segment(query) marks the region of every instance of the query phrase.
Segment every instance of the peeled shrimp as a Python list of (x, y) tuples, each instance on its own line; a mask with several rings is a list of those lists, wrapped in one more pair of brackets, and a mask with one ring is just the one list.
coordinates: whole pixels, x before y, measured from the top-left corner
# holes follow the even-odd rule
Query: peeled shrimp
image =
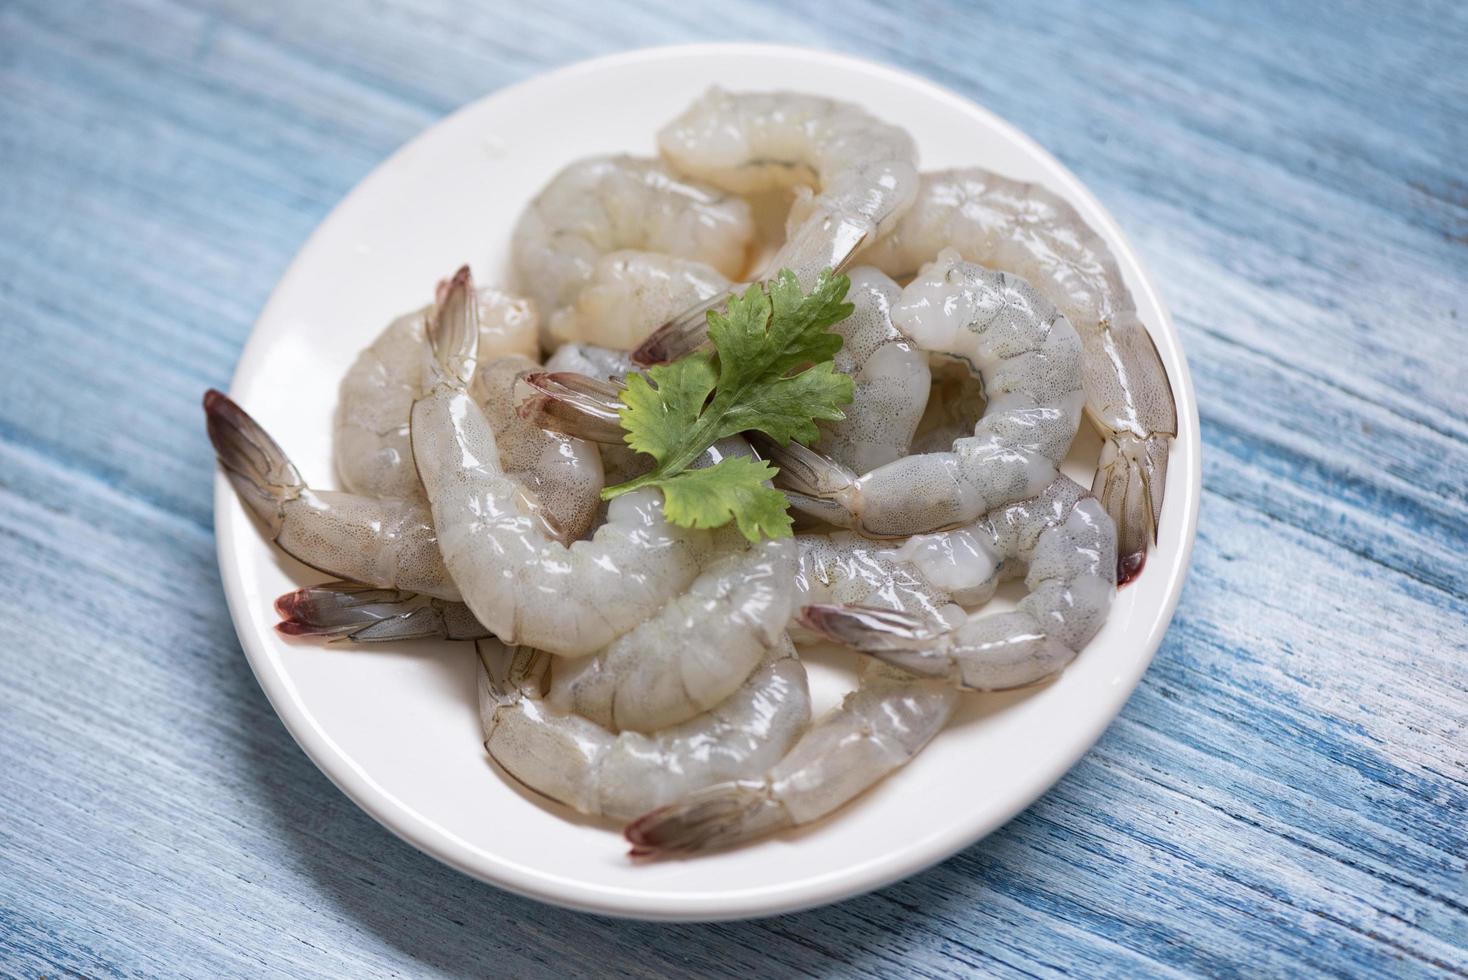
[(707, 713), (654, 733), (612, 732), (590, 720), (555, 709), (542, 696), (545, 672), (554, 658), (527, 648), (506, 648), (493, 638), (478, 641), (480, 710), (487, 753), (510, 775), (533, 790), (586, 814), (624, 820), (714, 783), (763, 771), (779, 759), (809, 722), (809, 696), (804, 669), (786, 638), (734, 693)]
[(839, 463), (860, 473), (907, 456), (913, 435), (926, 407), (931, 378), (927, 355), (914, 347), (891, 323), (892, 308), (902, 292), (895, 282), (873, 268), (851, 269), (847, 301), (854, 305), (853, 314), (831, 327), (845, 342), (834, 358), (835, 369), (854, 378), (854, 397), (842, 421), (817, 423), (822, 435), (815, 447)]
[(914, 757), (947, 722), (960, 688), (991, 690), (1033, 684), (1065, 666), (1099, 627), (1114, 592), (1114, 529), (1100, 504), (1070, 479), (1061, 476), (1037, 498), (998, 509), (970, 529), (908, 541), (893, 557), (912, 562), (935, 580), (959, 570), (965, 590), (980, 592), (1027, 563), (1030, 593), (1013, 613), (973, 614), (960, 627), (934, 629), (931, 619), (888, 609), (832, 605), (808, 605), (800, 616), (808, 627), (887, 662), (868, 664), (857, 688), (834, 710), (818, 721), (763, 778), (715, 784), (640, 817), (625, 829), (635, 856), (656, 857), (734, 845), (819, 819), (851, 800)]
[(944, 678), (967, 690), (1001, 690), (1033, 684), (1063, 669), (1103, 625), (1116, 589), (1115, 526), (1098, 501), (1063, 475), (1043, 495), (992, 512), (984, 522), (967, 530), (965, 539), (911, 540), (901, 550), (921, 567), (952, 564), (955, 545), (963, 550), (966, 562), (991, 566), (990, 581), (1025, 568), (1028, 593), (1012, 612), (971, 614), (957, 628), (939, 628), (907, 613), (883, 609), (830, 605), (806, 606), (801, 617), (806, 626), (918, 676)]
[(552, 705), (578, 714), (611, 730), (650, 732), (680, 723), (714, 707), (734, 692), (773, 648), (785, 642), (785, 629), (792, 616), (796, 546), (791, 539), (737, 547), (713, 561), (684, 594), (673, 599), (654, 616), (613, 642), (600, 654), (558, 669), (548, 700)]
[(1177, 430), (1176, 410), (1167, 374), (1108, 246), (1071, 205), (1047, 189), (973, 168), (924, 174), (915, 203), (892, 230), (858, 256), (899, 279), (911, 274), (944, 247), (955, 247), (964, 259), (1021, 275), (1060, 309), (1082, 338), (1086, 413), (1106, 440), (1093, 488), (1118, 526), (1119, 575), (1123, 583), (1141, 571), (1149, 538), (1155, 538), (1164, 492), (1169, 445)]
[[(422, 492), (411, 454), (408, 423), (410, 406), (419, 393), (426, 321), (432, 316), (432, 306), (394, 319), (354, 362), (341, 382), (335, 419), (334, 442), (335, 465), (345, 490), (376, 497), (421, 497)], [(490, 287), (477, 292), (480, 331), (479, 348), (481, 358), (510, 354), (535, 355), (538, 351), (538, 318), (530, 302)]]
[(593, 654), (653, 614), (691, 582), (713, 539), (710, 532), (676, 527), (663, 520), (661, 495), (655, 490), (625, 494), (610, 503), (607, 520), (590, 539), (566, 545), (547, 533), (539, 516), (541, 505), (535, 494), (507, 475), (500, 461), (494, 429), (467, 389), (473, 373), (477, 333), (468, 267), (454, 277), (443, 306), (452, 313), (438, 317), (428, 335), (435, 355), (425, 364), (424, 393), (412, 406), (412, 450), (430, 505), (444, 562), (478, 620), (499, 638), (566, 656)]
[(825, 520), (876, 537), (901, 537), (969, 524), (996, 506), (1035, 495), (1053, 480), (1078, 427), (1082, 400), (1079, 338), (1062, 315), (1020, 278), (961, 261), (953, 251), (945, 251), (905, 288), (892, 314), (894, 324), (921, 349), (961, 358), (984, 382), (988, 402), (971, 435), (954, 441), (951, 451), (909, 455), (859, 476), (798, 444), (771, 448), (770, 457), (782, 470), (777, 482), (788, 491), (794, 505)]
[(592, 274), (571, 303), (556, 311), (550, 318), (548, 335), (552, 344), (593, 341), (602, 346), (620, 350), (630, 350), (642, 342), (650, 332), (676, 314), (729, 290), (729, 279), (707, 263), (651, 252), (625, 250), (605, 254), (597, 261)]
[[(769, 274), (789, 267), (807, 290), (824, 269), (844, 267), (851, 254), (889, 229), (911, 204), (917, 190), (916, 148), (903, 129), (880, 121), (852, 103), (788, 92), (728, 92), (715, 86), (658, 134), (660, 152), (678, 170), (737, 193), (795, 186), (800, 192), (787, 223), (787, 240), (766, 267)], [(681, 314), (655, 333), (633, 355), (640, 364), (669, 361), (701, 345), (706, 335), (705, 311), (727, 299), (727, 292)]]
[(625, 833), (635, 857), (660, 857), (727, 847), (813, 821), (839, 808), (915, 756), (946, 724), (959, 694), (943, 681), (922, 681), (879, 662), (866, 666), (858, 688), (846, 696), (841, 705), (814, 723), (785, 756), (760, 777), (713, 784), (644, 814), (627, 826)]
[[(935, 560), (922, 567), (887, 542), (875, 542), (844, 530), (825, 534), (802, 534), (797, 536), (798, 560), (795, 582), (795, 603), (799, 606), (836, 603), (902, 610), (935, 625), (960, 623), (964, 615), (945, 586), (958, 577)], [(792, 623), (792, 636), (800, 643), (810, 636)]]
[(264, 523), (273, 541), (290, 556), (323, 572), (376, 587), (403, 590), (458, 601), (460, 592), (445, 568), (429, 511), (421, 500), (382, 498), (309, 488), (276, 442), (247, 414), (223, 393), (211, 389), (203, 396), (208, 432), (219, 461), (243, 503)]
[(621, 155), (580, 159), (559, 172), (523, 212), (512, 237), (512, 260), (521, 287), (533, 297), (543, 315), (549, 317), (573, 302), (594, 277), (599, 258), (609, 253), (629, 248), (675, 256), (705, 264), (729, 279), (741, 274), (755, 229), (747, 202), (723, 191), (677, 176), (663, 162)]
[[(747, 546), (741, 542), (712, 560), (686, 593), (671, 600), (663, 609), (595, 655), (558, 666), (546, 702), (553, 709), (577, 714), (611, 731), (656, 731), (684, 722), (716, 707), (737, 691), (768, 656), (787, 642), (785, 629), (793, 614), (796, 542), (788, 539)], [(425, 638), (474, 639), (491, 635), (465, 605), (340, 582), (293, 591), (277, 599), (276, 608), (283, 618), (276, 628), (287, 635), (312, 635), (363, 642)]]
[(541, 369), (535, 361), (520, 355), (500, 356), (481, 364), (473, 377), (471, 392), (494, 431), (499, 460), (505, 474), (523, 485), (540, 502), (539, 516), (545, 520), (548, 532), (561, 541), (573, 541), (587, 532), (598, 515), (604, 476), (600, 453), (595, 444), (536, 426), (517, 413), (517, 385), (521, 376)]

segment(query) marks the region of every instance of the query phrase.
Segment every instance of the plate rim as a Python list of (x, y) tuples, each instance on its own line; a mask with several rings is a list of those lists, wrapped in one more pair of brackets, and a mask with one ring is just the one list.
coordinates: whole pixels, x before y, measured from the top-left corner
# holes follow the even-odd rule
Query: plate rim
[(1138, 273), (1133, 292), (1144, 292), (1163, 316), (1159, 327), (1169, 335), (1176, 363), (1165, 362), (1178, 413), (1177, 442), (1187, 441), (1185, 481), (1167, 497), (1183, 521), (1180, 545), (1167, 566), (1149, 558), (1148, 570), (1168, 575), (1164, 602), (1122, 679), (1103, 693), (1107, 703), (1066, 747), (1037, 770), (1011, 802), (989, 818), (933, 838), (922, 851), (888, 868), (866, 861), (841, 873), (814, 876), (768, 889), (746, 889), (712, 900), (701, 897), (651, 899), (647, 894), (565, 878), (496, 857), (496, 874), (472, 863), (449, 844), (453, 838), (381, 786), (333, 741), (301, 704), (291, 681), (275, 669), (243, 610), (246, 589), (226, 516), (234, 491), (217, 467), (214, 476), (216, 554), (231, 620), (251, 668), (272, 707), (298, 746), (336, 787), (383, 827), (419, 850), (469, 876), (524, 897), (583, 912), (648, 921), (727, 921), (795, 912), (865, 894), (925, 870), (989, 835), (1035, 802), (1088, 753), (1122, 709), (1150, 665), (1174, 617), (1190, 565), (1201, 500), (1201, 439), (1195, 392), (1180, 336), (1147, 268), (1111, 214), (1082, 181), (1033, 138), (982, 105), (915, 73), (857, 56), (804, 46), (745, 42), (663, 44), (586, 59), (531, 76), (473, 99), (414, 135), (358, 181), (315, 228), (292, 257), (251, 328), (230, 381), (231, 392), (263, 343), (258, 327), (269, 319), (303, 257), (357, 199), (369, 193), (380, 177), (436, 130), (487, 102), (517, 99), (529, 88), (657, 60), (746, 54), (818, 63), (871, 75), (947, 104), (967, 114), (985, 116), (994, 127), (1049, 166), (1070, 200), (1084, 199), (1101, 218), (1108, 241)]

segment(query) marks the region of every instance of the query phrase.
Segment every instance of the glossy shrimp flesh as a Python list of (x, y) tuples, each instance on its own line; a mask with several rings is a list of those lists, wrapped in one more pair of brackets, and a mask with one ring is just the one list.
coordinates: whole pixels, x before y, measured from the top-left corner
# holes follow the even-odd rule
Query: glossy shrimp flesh
[(693, 853), (738, 844), (819, 819), (845, 804), (914, 757), (949, 720), (959, 688), (991, 690), (1034, 684), (1064, 667), (1099, 628), (1114, 592), (1114, 529), (1100, 504), (1070, 479), (1061, 476), (1037, 498), (999, 508), (965, 531), (912, 539), (893, 551), (892, 559), (913, 563), (933, 583), (958, 574), (970, 595), (990, 594), (998, 580), (1027, 565), (1029, 594), (1012, 613), (972, 614), (955, 626), (934, 628), (933, 619), (899, 609), (819, 604), (805, 607), (800, 619), (824, 636), (879, 658), (865, 669), (859, 687), (836, 709), (818, 721), (763, 778), (715, 784), (640, 817), (625, 829), (635, 857), (656, 857)]
[[(578, 715), (611, 731), (656, 731), (684, 722), (712, 709), (734, 694), (773, 652), (783, 647), (798, 593), (794, 591), (796, 543), (788, 539), (751, 546), (730, 536), (729, 546), (714, 555), (687, 592), (670, 600), (659, 612), (593, 656), (567, 662), (556, 669), (546, 702), (551, 708)], [(402, 592), (339, 582), (288, 592), (275, 603), (282, 618), (276, 629), (289, 635), (312, 635), (361, 643), (422, 638), (473, 639), (491, 635), (466, 606)]]
[(755, 229), (748, 205), (741, 197), (677, 175), (661, 161), (625, 156), (606, 156), (578, 160), (559, 172), (523, 212), (512, 236), (512, 260), (518, 281), (546, 318), (570, 304), (594, 278), (602, 255), (628, 249), (672, 255), (709, 265), (716, 273), (731, 279), (741, 274)]
[(969, 524), (994, 507), (1035, 495), (1053, 480), (1078, 428), (1082, 401), (1079, 338), (1064, 317), (1022, 279), (965, 262), (949, 250), (925, 268), (904, 290), (892, 313), (895, 325), (921, 349), (958, 358), (983, 379), (988, 401), (971, 434), (955, 441), (950, 450), (909, 455), (859, 475), (795, 443), (769, 450), (794, 505), (820, 518), (874, 537), (901, 537)]
[[(873, 541), (847, 531), (837, 531), (826, 534), (798, 534), (798, 560), (795, 583), (795, 603), (801, 607), (819, 604), (855, 605), (901, 610), (935, 626), (962, 622), (963, 612), (947, 587), (958, 577), (935, 561), (922, 568), (888, 543)], [(815, 637), (798, 623), (791, 623), (791, 634), (799, 643)]]
[(787, 539), (746, 546), (741, 542), (718, 552), (686, 592), (669, 601), (658, 613), (613, 642), (599, 654), (558, 669), (548, 700), (553, 705), (576, 713), (611, 730), (656, 731), (707, 712), (733, 693), (770, 651), (783, 642), (794, 610), (795, 542)]
[[(768, 275), (789, 267), (805, 289), (811, 288), (822, 270), (843, 268), (852, 254), (892, 227), (916, 196), (917, 180), (915, 144), (903, 129), (880, 121), (852, 103), (790, 92), (730, 92), (713, 87), (658, 134), (662, 156), (679, 171), (739, 194), (787, 186), (802, 191), (791, 211), (786, 240), (767, 267)], [(727, 299), (727, 292), (689, 309), (653, 334), (633, 355), (637, 363), (652, 364), (674, 359), (702, 344), (706, 335), (705, 311)]]
[[(421, 497), (422, 492), (410, 451), (409, 414), (412, 402), (419, 395), (426, 325), (433, 315), (433, 306), (394, 319), (356, 359), (340, 383), (334, 430), (334, 460), (344, 488), (355, 493), (380, 497)], [(532, 356), (538, 353), (538, 318), (530, 302), (490, 287), (477, 292), (481, 358), (512, 354)]]
[(873, 268), (865, 267), (851, 270), (847, 301), (854, 305), (853, 313), (831, 329), (843, 338), (843, 345), (834, 357), (835, 369), (854, 378), (854, 397), (842, 421), (817, 423), (822, 435), (815, 447), (842, 465), (862, 473), (905, 456), (926, 406), (932, 379), (927, 354), (917, 349), (892, 323), (892, 309), (902, 292), (895, 282)]
[(538, 363), (521, 355), (499, 356), (481, 364), (475, 372), (470, 391), (493, 429), (500, 463), (506, 475), (523, 485), (541, 505), (539, 513), (551, 535), (564, 542), (573, 541), (585, 534), (598, 516), (604, 475), (600, 451), (593, 443), (539, 427), (521, 416), (517, 410), (521, 377), (540, 370)]
[(816, 820), (836, 810), (912, 759), (945, 725), (958, 698), (957, 690), (942, 681), (920, 680), (885, 664), (873, 663), (865, 668), (859, 685), (838, 707), (816, 721), (783, 758), (758, 777), (715, 783), (641, 815), (624, 830), (634, 857), (649, 858), (690, 854), (736, 845)]
[(557, 310), (549, 320), (548, 338), (553, 345), (588, 342), (623, 351), (635, 348), (654, 329), (678, 313), (728, 291), (730, 280), (705, 262), (647, 251), (623, 250), (601, 256), (590, 277), (571, 303)]
[[(805, 671), (788, 640), (784, 638), (734, 693), (705, 713), (654, 733), (614, 732), (579, 715), (556, 709), (544, 696), (546, 672), (554, 658), (528, 648), (507, 648), (494, 639), (478, 640), (480, 709), (486, 752), (511, 776), (534, 791), (588, 815), (624, 820), (712, 784), (762, 772), (780, 758), (809, 723), (810, 709)], [(556, 670), (566, 663), (557, 659)]]
[(907, 612), (839, 605), (811, 605), (801, 611), (803, 624), (829, 637), (918, 676), (941, 678), (968, 690), (1003, 690), (1038, 683), (1066, 667), (1102, 626), (1116, 590), (1115, 526), (1099, 502), (1077, 484), (1062, 475), (1038, 497), (997, 509), (959, 538), (910, 539), (899, 552), (930, 573), (934, 564), (952, 566), (955, 546), (963, 551), (967, 562), (991, 568), (990, 581), (1024, 572), (1028, 592), (1011, 612), (969, 614), (957, 627), (940, 628)]
[(1102, 457), (1093, 488), (1118, 526), (1119, 577), (1123, 583), (1141, 571), (1149, 538), (1154, 540), (1163, 500), (1170, 441), (1177, 433), (1176, 409), (1167, 373), (1108, 245), (1065, 200), (1045, 188), (974, 168), (924, 174), (915, 204), (890, 231), (858, 257), (900, 279), (911, 274), (945, 247), (953, 247), (967, 260), (1022, 276), (1059, 308), (1079, 334), (1084, 347), (1083, 374), (1086, 413), (1104, 437)]
[(474, 304), (461, 301), (471, 287), (467, 267), (454, 277), (450, 290), (455, 316), (439, 316), (429, 336), (434, 355), (425, 365), (424, 395), (412, 405), (412, 450), (430, 505), (444, 562), (476, 617), (500, 639), (567, 656), (591, 655), (651, 616), (692, 581), (713, 539), (710, 532), (676, 527), (664, 520), (658, 491), (628, 493), (609, 504), (607, 520), (590, 539), (566, 545), (546, 531), (537, 496), (506, 473), (500, 461), (495, 431), (468, 389), (473, 373), (477, 335)]
[(262, 522), (272, 540), (285, 552), (305, 564), (331, 575), (381, 588), (398, 589), (455, 601), (460, 598), (459, 590), (445, 569), (429, 509), (419, 499), (381, 498), (343, 492), (311, 490), (277, 443), (246, 413), (223, 393), (211, 389), (203, 396), (208, 432), (218, 460), (242, 501)]

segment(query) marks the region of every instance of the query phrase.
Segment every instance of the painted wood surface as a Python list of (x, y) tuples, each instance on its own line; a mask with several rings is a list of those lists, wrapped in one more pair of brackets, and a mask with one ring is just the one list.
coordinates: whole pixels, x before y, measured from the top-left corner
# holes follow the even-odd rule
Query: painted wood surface
[[(1468, 308), (1468, 182), (1468, 8), (1460, 4), (924, 4), (637, 0), (624, 4), (466, 4), (435, 0), (119, 0), (115, 2), (0, 1), (0, 849), (0, 973), (23, 975), (960, 975), (1427, 975), (1468, 973)], [(1198, 387), (1205, 444), (1205, 496), (1193, 571), (1172, 630), (1140, 688), (1098, 746), (1051, 793), (994, 836), (914, 879), (833, 907), (759, 922), (705, 926), (637, 925), (564, 912), (506, 895), (442, 867), (385, 832), (327, 783), (276, 721), (241, 655), (220, 594), (211, 534), (211, 457), (201, 430), (199, 392), (226, 382), (256, 313), (297, 247), (335, 202), (392, 149), (463, 102), (550, 67), (631, 46), (734, 37), (807, 44), (890, 61), (972, 96), (1034, 135), (1090, 184), (1138, 245), (1176, 314)]]

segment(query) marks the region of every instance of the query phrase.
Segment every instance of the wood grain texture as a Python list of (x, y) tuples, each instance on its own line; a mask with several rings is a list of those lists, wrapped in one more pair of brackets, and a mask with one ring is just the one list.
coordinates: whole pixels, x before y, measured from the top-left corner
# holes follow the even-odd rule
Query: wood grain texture
[[(1468, 6), (1018, 4), (641, 0), (619, 5), (249, 0), (5, 0), (0, 6), (0, 490), (0, 972), (19, 975), (832, 975), (1431, 975), (1468, 973), (1468, 288)], [(735, 36), (832, 48), (895, 63), (972, 96), (1038, 138), (1089, 183), (1139, 247), (1176, 314), (1200, 396), (1206, 489), (1193, 571), (1174, 625), (1142, 685), (1100, 744), (1056, 788), (1000, 832), (923, 875), (832, 908), (756, 922), (705, 926), (635, 925), (550, 909), (482, 886), (401, 844), (336, 791), (289, 739), (248, 671), (223, 605), (213, 554), (208, 451), (197, 402), (204, 386), (225, 384), (255, 315), (294, 251), (333, 204), (389, 151), (461, 103), (547, 68), (626, 47)]]

